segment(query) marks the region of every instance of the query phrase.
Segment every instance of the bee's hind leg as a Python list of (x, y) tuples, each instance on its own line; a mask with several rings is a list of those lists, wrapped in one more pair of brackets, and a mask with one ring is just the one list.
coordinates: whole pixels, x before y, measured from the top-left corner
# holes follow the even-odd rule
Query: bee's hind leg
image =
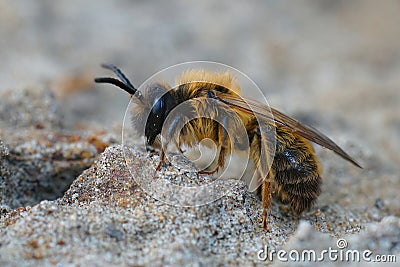
[(262, 227), (267, 230), (269, 228), (268, 226), (268, 222), (267, 217), (268, 219), (269, 212), (271, 205), (271, 200), (272, 196), (271, 191), (271, 183), (269, 180), (269, 176), (268, 174), (266, 178), (263, 182), (261, 186), (261, 195), (263, 212), (262, 213)]

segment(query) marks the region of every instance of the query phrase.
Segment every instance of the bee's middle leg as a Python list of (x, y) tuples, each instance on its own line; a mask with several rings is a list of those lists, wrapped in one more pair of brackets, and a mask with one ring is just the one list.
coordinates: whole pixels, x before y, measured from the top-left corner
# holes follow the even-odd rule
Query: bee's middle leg
[[(210, 171), (203, 170), (198, 172), (198, 174), (204, 174), (211, 175), (219, 171), (219, 169), (224, 167), (225, 162), (225, 158), (226, 154), (227, 153), (225, 148), (221, 147), (219, 152), (218, 159), (216, 163), (216, 165), (214, 169)], [(214, 166), (214, 163), (213, 164)]]
[[(219, 124), (216, 128), (215, 135), (216, 141), (217, 139), (216, 143), (220, 142), (220, 146), (218, 149), (218, 158), (215, 165), (216, 165), (214, 169), (210, 171), (205, 171), (203, 170), (197, 173), (201, 174), (206, 174), (210, 175), (215, 173), (219, 171), (220, 168), (223, 169), (225, 165), (225, 159), (228, 152), (227, 148), (230, 143), (229, 142), (227, 131), (224, 128), (224, 127), (217, 122), (215, 123)], [(228, 122), (226, 118), (225, 119), (224, 123), (227, 124)]]

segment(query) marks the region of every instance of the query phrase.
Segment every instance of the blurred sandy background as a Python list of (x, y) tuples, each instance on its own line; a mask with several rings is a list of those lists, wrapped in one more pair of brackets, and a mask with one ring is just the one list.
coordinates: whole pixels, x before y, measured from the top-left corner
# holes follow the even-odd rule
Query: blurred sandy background
[[(0, 171), (0, 264), (21, 265), (42, 266), (66, 263), (85, 265), (103, 265), (107, 262), (136, 265), (144, 262), (179, 265), (179, 259), (215, 264), (230, 259), (231, 266), (264, 265), (251, 256), (265, 243), (275, 247), (327, 247), (333, 236), (344, 235), (359, 249), (375, 249), (382, 254), (399, 252), (400, 175), (400, 1), (353, 0), (243, 1), (179, 1), (133, 1), (79, 0), (59, 1), (0, 0)], [(316, 151), (324, 167), (322, 192), (315, 207), (298, 218), (288, 215), (278, 202), (273, 201), (271, 219), (273, 232), (267, 234), (252, 219), (253, 211), (261, 208), (260, 199), (238, 187), (219, 201), (200, 207), (200, 211), (175, 209), (159, 202), (135, 188), (131, 175), (126, 170), (120, 147), (111, 147), (92, 163), (108, 144), (120, 143), (116, 138), (108, 138), (106, 134), (120, 129), (129, 98), (126, 93), (111, 86), (94, 85), (93, 77), (112, 74), (99, 67), (100, 63), (107, 62), (120, 66), (137, 87), (157, 71), (175, 64), (195, 60), (209, 60), (228, 64), (244, 72), (258, 84), (272, 106), (320, 129), (340, 145), (364, 166), (363, 170), (354, 167), (331, 152), (316, 146)], [(137, 158), (146, 171), (152, 163), (148, 157)], [(59, 127), (60, 116), (56, 104), (61, 103), (64, 125)], [(69, 159), (81, 159), (86, 165), (72, 166)], [(16, 88), (32, 88), (38, 94), (29, 94)], [(47, 84), (59, 100), (55, 102), (46, 89)], [(38, 156), (46, 159), (55, 157), (56, 161), (42, 161)], [(1, 94), (10, 88), (14, 94)], [(71, 139), (71, 129), (78, 129)], [(28, 160), (19, 160), (25, 154)]]
[(378, 154), (381, 161), (394, 168), (399, 164), (400, 100), (400, 1), (340, 1), (334, 0), (312, 1), (248, 1), (244, 2), (220, 1), (93, 1), (14, 1), (0, 0), (0, 90), (48, 82), (65, 108), (66, 119), (72, 126), (77, 122), (98, 122), (103, 125), (120, 122), (129, 99), (124, 92), (105, 86), (96, 86), (91, 82), (93, 77), (107, 73), (98, 66), (103, 62), (111, 62), (121, 67), (137, 86), (154, 73), (173, 64), (195, 60), (211, 60), (231, 65), (246, 73), (262, 88), (271, 104), (287, 113), (321, 128), (341, 144), (350, 140), (366, 154)]

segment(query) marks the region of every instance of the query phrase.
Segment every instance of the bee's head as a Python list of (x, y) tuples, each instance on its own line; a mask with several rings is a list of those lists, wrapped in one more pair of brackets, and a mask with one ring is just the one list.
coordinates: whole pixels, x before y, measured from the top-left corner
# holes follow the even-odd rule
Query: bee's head
[(139, 110), (134, 117), (135, 126), (140, 129), (145, 125), (145, 135), (148, 146), (153, 144), (157, 136), (161, 133), (164, 122), (169, 113), (176, 105), (176, 101), (173, 92), (168, 85), (158, 83), (148, 86), (143, 93), (137, 90), (117, 67), (111, 64), (102, 64), (102, 67), (112, 70), (118, 76), (120, 80), (114, 78), (104, 77), (95, 79), (95, 82), (100, 83), (110, 83), (117, 86), (131, 94), (139, 105)]

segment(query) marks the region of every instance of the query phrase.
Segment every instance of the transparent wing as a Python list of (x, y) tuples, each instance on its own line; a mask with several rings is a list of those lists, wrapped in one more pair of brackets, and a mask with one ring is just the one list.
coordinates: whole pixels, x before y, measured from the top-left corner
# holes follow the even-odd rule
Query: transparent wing
[(249, 113), (258, 115), (258, 117), (272, 122), (289, 129), (293, 132), (319, 145), (331, 150), (346, 160), (358, 167), (361, 168), (363, 167), (357, 162), (333, 141), (325, 135), (313, 127), (303, 124), (275, 109), (269, 107), (256, 101), (248, 99), (244, 99), (241, 97), (236, 97), (230, 94), (219, 93), (212, 96), (212, 97), (232, 107)]

